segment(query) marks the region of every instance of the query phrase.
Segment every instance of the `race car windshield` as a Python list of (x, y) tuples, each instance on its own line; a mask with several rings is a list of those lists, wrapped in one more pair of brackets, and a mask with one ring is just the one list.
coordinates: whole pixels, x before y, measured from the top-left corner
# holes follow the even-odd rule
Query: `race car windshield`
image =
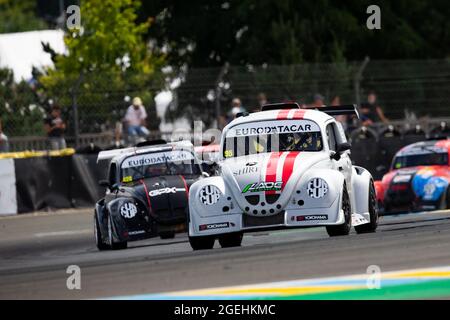
[(438, 165), (448, 165), (448, 153), (440, 152), (436, 152), (434, 153), (429, 153), (419, 154), (413, 155), (399, 156), (394, 159), (393, 166), (394, 169), (398, 169), (402, 168), (419, 166)]
[(122, 162), (121, 171), (121, 182), (130, 182), (145, 178), (154, 177), (164, 175), (200, 175), (201, 171), (192, 153), (185, 151), (170, 151), (172, 152), (158, 153), (154, 153), (142, 155), (138, 155), (127, 158)]
[(292, 133), (275, 134), (225, 138), (224, 155), (225, 158), (242, 156), (254, 154), (270, 152), (297, 151), (309, 151), (314, 152), (322, 150), (322, 140), (320, 131), (314, 132)]

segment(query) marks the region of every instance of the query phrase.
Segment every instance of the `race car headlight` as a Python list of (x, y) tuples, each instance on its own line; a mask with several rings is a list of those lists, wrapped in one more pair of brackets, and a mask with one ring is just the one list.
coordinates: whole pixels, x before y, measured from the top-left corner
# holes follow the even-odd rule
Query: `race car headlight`
[(211, 205), (216, 204), (219, 200), (222, 194), (222, 192), (216, 186), (212, 185), (207, 185), (202, 188), (199, 193), (199, 201), (205, 205)]
[(324, 197), (328, 191), (329, 187), (325, 180), (320, 178), (314, 178), (310, 180), (309, 181), (307, 185), (307, 192), (310, 197), (316, 199)]

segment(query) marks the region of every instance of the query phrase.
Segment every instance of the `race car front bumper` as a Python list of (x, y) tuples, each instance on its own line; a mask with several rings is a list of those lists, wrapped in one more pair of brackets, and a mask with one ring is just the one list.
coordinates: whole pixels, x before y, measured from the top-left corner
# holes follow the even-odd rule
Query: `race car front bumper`
[(237, 232), (251, 232), (274, 229), (295, 228), (313, 227), (317, 226), (338, 225), (344, 223), (344, 215), (340, 207), (340, 197), (338, 197), (329, 208), (287, 209), (275, 215), (263, 216), (262, 215), (256, 216), (240, 213), (216, 215), (208, 217), (202, 217), (198, 215), (191, 216), (191, 220), (189, 224), (189, 233), (190, 237), (216, 235)]

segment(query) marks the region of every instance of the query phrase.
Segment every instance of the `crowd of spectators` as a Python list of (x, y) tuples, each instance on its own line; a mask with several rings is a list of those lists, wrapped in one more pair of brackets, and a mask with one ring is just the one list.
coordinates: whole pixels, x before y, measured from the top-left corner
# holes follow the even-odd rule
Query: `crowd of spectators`
[[(369, 126), (378, 123), (388, 123), (389, 121), (384, 114), (382, 107), (378, 102), (377, 96), (374, 91), (368, 91), (367, 98), (359, 107), (360, 118), (359, 122), (355, 124), (356, 118), (344, 115), (335, 116), (336, 120), (342, 123), (343, 126), (346, 130), (357, 125)], [(269, 102), (265, 93), (259, 93), (256, 98), (257, 107), (247, 110), (242, 104), (240, 98), (236, 97), (232, 99), (231, 107), (226, 117), (222, 116), (219, 120), (219, 128), (222, 129), (228, 123), (235, 118), (238, 113), (246, 111), (251, 112), (258, 112), (263, 104), (268, 104)], [(301, 107), (308, 108), (319, 108), (326, 105), (331, 106), (341, 106), (341, 99), (339, 95), (335, 95), (330, 99), (328, 105), (324, 96), (319, 93), (315, 93), (312, 97), (311, 103), (307, 104), (305, 103), (301, 104)]]
[[(124, 118), (116, 124), (115, 133), (115, 138), (116, 144), (122, 144), (125, 137), (128, 144), (134, 144), (149, 137), (150, 132), (147, 128), (147, 113), (140, 97), (136, 97), (132, 100), (132, 104), (127, 109)], [(48, 138), (48, 146), (50, 150), (57, 150), (66, 148), (66, 142), (64, 136), (66, 129), (66, 123), (61, 115), (61, 107), (55, 104), (51, 108), (50, 112), (44, 121), (44, 128)], [(377, 99), (377, 95), (374, 91), (370, 91), (367, 96), (367, 99), (359, 106), (360, 118), (359, 124), (366, 126), (372, 125), (380, 122), (387, 123), (388, 121)], [(260, 110), (261, 106), (270, 103), (266, 94), (261, 92), (256, 97), (253, 107), (245, 108), (240, 98), (236, 97), (232, 99), (230, 109), (226, 114), (219, 117), (217, 125), (221, 130), (240, 113), (245, 112), (255, 112)], [(313, 96), (310, 104), (303, 104), (302, 107), (321, 107), (325, 105), (333, 106), (337, 106), (341, 105), (341, 99), (339, 95), (332, 96), (328, 103), (323, 95), (316, 93)], [(8, 138), (2, 130), (2, 123), (0, 118), (0, 152), (8, 152)], [(344, 115), (340, 115), (335, 118), (343, 124), (345, 130), (355, 124), (355, 118)]]

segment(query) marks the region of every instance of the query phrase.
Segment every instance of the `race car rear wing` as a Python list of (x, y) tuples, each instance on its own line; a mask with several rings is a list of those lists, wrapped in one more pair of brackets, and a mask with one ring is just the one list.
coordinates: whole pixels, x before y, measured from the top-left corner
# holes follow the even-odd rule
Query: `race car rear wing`
[(346, 115), (353, 115), (357, 117), (359, 120), (359, 114), (357, 108), (358, 107), (354, 104), (355, 105), (350, 105), (330, 106), (325, 106), (313, 108), (305, 108), (308, 109), (312, 109), (320, 111), (325, 113), (331, 116)]
[[(303, 109), (312, 109), (320, 111), (326, 113), (331, 116), (344, 115), (353, 115), (359, 118), (359, 113), (358, 113), (356, 105), (341, 105), (339, 106), (333, 106), (311, 107), (301, 108)], [(261, 107), (261, 111), (275, 110), (290, 109), (301, 109), (300, 105), (295, 102), (289, 102), (285, 103), (281, 103), (267, 104)]]
[(155, 152), (160, 151), (168, 151), (177, 148), (193, 150), (193, 144), (189, 141), (179, 141), (177, 142), (170, 142), (166, 144), (156, 145), (151, 144), (146, 146), (138, 147), (140, 146), (118, 149), (108, 150), (99, 152), (97, 159), (97, 163), (102, 160), (108, 160), (113, 158), (121, 154), (134, 153), (138, 154), (153, 151)]

